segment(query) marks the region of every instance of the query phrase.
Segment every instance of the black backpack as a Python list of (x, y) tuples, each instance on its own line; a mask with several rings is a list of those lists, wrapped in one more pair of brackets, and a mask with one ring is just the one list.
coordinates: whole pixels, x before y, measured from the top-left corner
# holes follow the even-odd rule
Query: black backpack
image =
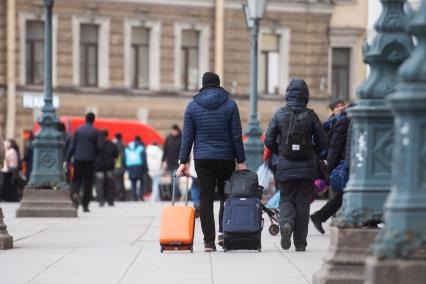
[(235, 171), (231, 176), (230, 180), (226, 181), (225, 186), (225, 193), (230, 197), (235, 197), (248, 198), (255, 197), (261, 199), (263, 192), (263, 187), (259, 186), (258, 177), (257, 173), (247, 170), (240, 171)]
[(312, 132), (313, 123), (312, 110), (308, 109), (296, 114), (289, 106), (282, 109), (285, 113), (285, 117), (282, 128), (281, 147), (282, 154), (286, 159), (296, 161), (311, 159), (313, 153)]

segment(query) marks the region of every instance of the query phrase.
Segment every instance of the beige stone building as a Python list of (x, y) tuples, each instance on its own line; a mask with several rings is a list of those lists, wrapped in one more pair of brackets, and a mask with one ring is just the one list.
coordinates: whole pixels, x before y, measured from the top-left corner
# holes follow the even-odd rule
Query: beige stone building
[[(81, 115), (90, 110), (102, 117), (138, 120), (149, 124), (165, 133), (171, 123), (181, 122), (186, 104), (200, 86), (201, 76), (205, 71), (215, 71), (221, 75), (224, 87), (238, 100), (243, 119), (248, 118), (249, 58), (249, 35), (241, 7), (241, 0), (57, 0), (54, 7), (53, 30), (53, 80), (55, 101), (60, 115)], [(259, 55), (259, 117), (264, 130), (275, 109), (283, 105), (283, 93), (290, 78), (301, 77), (307, 81), (311, 92), (311, 104), (324, 118), (327, 114), (327, 104), (332, 96), (353, 97), (354, 87), (366, 76), (361, 60), (361, 40), (365, 37), (367, 8), (363, 0), (342, 0), (338, 1), (320, 0), (270, 0), (261, 29)], [(35, 118), (39, 114), (40, 100), (43, 94), (43, 17), (42, 0), (0, 0), (0, 124), (8, 136), (20, 137), (23, 130), (31, 129)], [(333, 91), (337, 81), (339, 92)]]

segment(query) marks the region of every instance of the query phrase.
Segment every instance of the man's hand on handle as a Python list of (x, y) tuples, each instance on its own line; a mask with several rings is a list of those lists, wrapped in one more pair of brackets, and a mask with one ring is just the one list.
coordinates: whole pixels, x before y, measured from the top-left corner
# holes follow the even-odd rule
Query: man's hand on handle
[(181, 164), (177, 170), (176, 172), (176, 176), (179, 177), (184, 176), (184, 175), (188, 176), (189, 172), (188, 174), (188, 166), (185, 164)]
[(238, 166), (238, 170), (241, 170), (239, 171), (243, 170), (247, 170), (247, 165), (244, 163), (239, 163)]

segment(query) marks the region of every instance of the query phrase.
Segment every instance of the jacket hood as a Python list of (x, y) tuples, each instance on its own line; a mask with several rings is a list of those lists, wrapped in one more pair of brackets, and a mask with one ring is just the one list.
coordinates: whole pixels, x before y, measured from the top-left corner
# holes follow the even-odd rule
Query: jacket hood
[(228, 99), (229, 98), (229, 94), (222, 88), (207, 88), (209, 89), (201, 90), (201, 91), (198, 95), (194, 96), (194, 101), (198, 104), (204, 108), (211, 110), (216, 109), (223, 105)]
[(286, 90), (286, 94), (285, 96), (287, 104), (287, 106), (292, 107), (306, 107), (309, 101), (309, 90), (307, 85), (305, 81), (301, 79), (292, 79)]

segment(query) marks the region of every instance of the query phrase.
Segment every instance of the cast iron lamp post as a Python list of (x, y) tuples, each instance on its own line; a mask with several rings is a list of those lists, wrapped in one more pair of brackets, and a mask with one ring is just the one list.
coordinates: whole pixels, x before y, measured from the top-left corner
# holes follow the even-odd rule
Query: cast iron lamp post
[(247, 4), (243, 4), (244, 13), (247, 25), (251, 32), (251, 48), (250, 81), (250, 113), (248, 126), (246, 131), (247, 139), (245, 143), (245, 150), (247, 154), (247, 165), (249, 169), (255, 171), (262, 162), (263, 144), (260, 138), (262, 133), (257, 116), (257, 96), (258, 88), (257, 90), (258, 70), (258, 46), (259, 24), (260, 20), (262, 19), (267, 6), (268, 0), (247, 0)]
[(44, 70), (44, 105), (42, 109), (42, 113), (38, 120), (41, 127), (33, 143), (34, 148), (33, 169), (29, 183), (29, 188), (62, 188), (65, 184), (65, 175), (62, 167), (63, 157), (63, 143), (61, 134), (57, 128), (59, 121), (55, 113), (55, 109), (53, 105), (52, 82), (52, 12), (54, 0), (44, 0), (45, 23), (44, 28), (44, 57), (45, 61)]

